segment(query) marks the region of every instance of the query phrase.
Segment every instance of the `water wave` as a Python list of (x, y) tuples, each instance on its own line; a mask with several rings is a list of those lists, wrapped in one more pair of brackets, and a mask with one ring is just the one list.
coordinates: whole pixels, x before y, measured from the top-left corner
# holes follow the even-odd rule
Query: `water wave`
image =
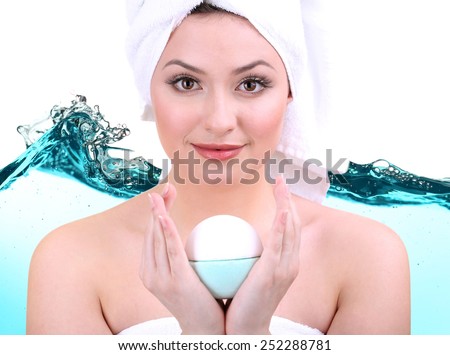
[(384, 159), (380, 159), (371, 163), (365, 164), (357, 164), (351, 161), (347, 172), (343, 174), (337, 174), (329, 173), (330, 183), (329, 195), (345, 199), (372, 205), (411, 205), (435, 203), (445, 208), (450, 209), (450, 179), (437, 180), (416, 175), (404, 170)]
[(124, 148), (117, 148), (110, 145), (122, 139), (131, 133), (126, 126), (111, 127), (109, 122), (105, 120), (98, 107), (91, 108), (87, 103), (84, 96), (78, 95), (69, 108), (55, 105), (51, 110), (48, 118), (31, 125), (18, 126), (18, 131), (23, 137), (27, 147), (26, 151), (15, 160), (0, 171), (0, 190), (8, 188), (16, 179), (27, 174), (28, 170), (32, 168), (45, 170), (53, 174), (59, 174), (73, 178), (96, 189), (117, 197), (130, 198), (158, 184), (161, 170), (151, 164), (142, 157), (127, 159), (113, 157), (110, 153), (119, 151), (119, 155), (126, 156), (130, 155), (131, 150)]
[[(162, 170), (154, 166), (142, 157), (129, 158), (116, 158), (109, 154), (114, 152), (125, 157), (130, 156), (131, 150), (124, 148), (118, 148), (110, 145), (129, 135), (131, 131), (125, 126), (111, 127), (99, 110), (98, 105), (92, 108), (88, 105), (84, 96), (78, 95), (70, 107), (54, 106), (47, 118), (31, 125), (18, 126), (18, 130), (25, 140), (26, 151), (15, 160), (0, 171), (0, 190), (7, 189), (17, 178), (26, 175), (30, 168), (42, 169), (51, 173), (71, 177), (96, 189), (117, 197), (130, 198), (158, 184)], [(348, 171), (344, 174), (328, 173), (331, 185), (328, 195), (372, 205), (437, 204), (450, 210), (450, 179), (437, 180), (415, 175), (402, 169), (386, 160), (381, 159), (367, 164), (350, 163)]]

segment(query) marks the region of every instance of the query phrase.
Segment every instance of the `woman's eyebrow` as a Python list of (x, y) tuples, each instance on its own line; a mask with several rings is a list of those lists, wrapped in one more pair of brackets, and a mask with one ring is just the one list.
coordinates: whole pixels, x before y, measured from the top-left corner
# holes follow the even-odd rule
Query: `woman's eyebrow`
[[(238, 75), (243, 73), (256, 67), (256, 66), (263, 65), (275, 70), (275, 69), (272, 65), (267, 62), (263, 60), (257, 60), (241, 67), (235, 69), (232, 73), (234, 75)], [(178, 65), (196, 73), (203, 75), (207, 73), (201, 69), (182, 61), (178, 59), (173, 59), (166, 63), (164, 67), (165, 69), (167, 66), (174, 65)]]
[(233, 74), (236, 75), (242, 74), (242, 73), (252, 69), (256, 67), (256, 66), (263, 65), (275, 70), (275, 69), (272, 65), (267, 62), (263, 60), (257, 60), (255, 61), (250, 63), (246, 65), (233, 70)]
[(182, 61), (177, 59), (173, 59), (166, 63), (163, 69), (171, 65), (178, 65), (183, 67), (198, 74), (206, 74), (204, 71), (196, 67), (186, 63)]

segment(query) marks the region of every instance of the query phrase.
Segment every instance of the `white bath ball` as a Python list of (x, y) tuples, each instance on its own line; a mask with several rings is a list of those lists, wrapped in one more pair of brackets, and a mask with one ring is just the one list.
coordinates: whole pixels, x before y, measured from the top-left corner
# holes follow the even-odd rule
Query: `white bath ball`
[(259, 237), (255, 229), (247, 222), (240, 218), (229, 215), (217, 215), (208, 218), (199, 223), (192, 231), (186, 243), (185, 249), (190, 263), (200, 278), (215, 298), (220, 299), (228, 299), (233, 297), (262, 253), (263, 248)]

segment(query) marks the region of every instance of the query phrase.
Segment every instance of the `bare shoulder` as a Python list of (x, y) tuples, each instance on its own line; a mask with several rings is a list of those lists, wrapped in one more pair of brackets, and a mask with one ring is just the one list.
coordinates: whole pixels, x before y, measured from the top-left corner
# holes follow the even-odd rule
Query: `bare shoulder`
[(102, 255), (107, 256), (114, 252), (114, 248), (121, 248), (123, 243), (127, 242), (143, 228), (142, 223), (144, 219), (137, 212), (142, 211), (142, 203), (140, 198), (135, 198), (122, 203), (117, 206), (105, 211), (64, 225), (57, 228), (44, 237), (34, 252), (33, 259), (49, 259), (48, 262), (53, 263), (70, 263), (72, 266), (78, 263), (83, 265), (100, 260)]
[(44, 237), (35, 250), (30, 264), (27, 309), (27, 333), (66, 334), (82, 333), (86, 334), (111, 333), (102, 314), (102, 307), (99, 295), (99, 281), (103, 280), (111, 267), (109, 260), (120, 260), (117, 253), (124, 252), (123, 244), (120, 240), (127, 226), (116, 217), (117, 213), (113, 210), (109, 210), (102, 213), (85, 218), (62, 226), (54, 230)]
[(328, 331), (330, 333), (352, 333), (369, 334), (380, 333), (387, 334), (410, 333), (410, 285), (409, 264), (407, 252), (403, 242), (396, 232), (384, 224), (366, 217), (315, 204), (308, 205), (311, 232), (308, 237), (314, 240), (315, 246), (314, 250), (319, 250), (315, 257), (326, 260), (331, 282), (336, 282), (338, 292), (337, 311)]
[(95, 243), (91, 237), (95, 232), (90, 230), (91, 218), (63, 225), (51, 232), (39, 243), (33, 254), (29, 272), (26, 327), (28, 334), (44, 334), (109, 333), (108, 328), (101, 316), (101, 306), (95, 290), (95, 272), (92, 272), (92, 263), (95, 258), (96, 250)]
[(108, 233), (108, 224), (111, 220), (110, 212), (107, 211), (102, 213), (71, 222), (61, 226), (52, 231), (41, 240), (34, 252), (32, 262), (32, 269), (40, 261), (45, 262), (47, 267), (70, 263), (70, 265), (75, 265), (80, 264), (79, 266), (85, 265), (96, 256), (94, 256), (102, 246), (105, 233)]
[[(407, 256), (405, 247), (400, 237), (393, 229), (382, 223), (367, 217), (313, 203), (308, 203), (307, 209), (309, 223), (316, 233), (315, 234), (321, 246), (326, 248), (328, 246), (333, 248), (333, 253), (339, 255), (340, 258), (347, 257), (351, 259), (359, 258), (363, 261), (368, 262), (367, 258), (372, 256), (380, 260), (386, 259), (388, 260), (395, 256), (403, 259)], [(300, 208), (305, 210), (305, 207)]]

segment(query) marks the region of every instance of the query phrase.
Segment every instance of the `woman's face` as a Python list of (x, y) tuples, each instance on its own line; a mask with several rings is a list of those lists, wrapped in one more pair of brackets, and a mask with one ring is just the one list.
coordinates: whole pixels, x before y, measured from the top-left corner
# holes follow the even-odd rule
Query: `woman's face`
[[(291, 99), (286, 71), (281, 59), (274, 49), (248, 21), (232, 14), (189, 15), (172, 34), (155, 70), (151, 83), (151, 96), (159, 136), (166, 154), (171, 158), (189, 159), (201, 164), (212, 159), (216, 164), (224, 166), (232, 160), (240, 162), (232, 165), (232, 171), (239, 175), (239, 168), (249, 159), (263, 159), (266, 152), (274, 149), (279, 141), (286, 107)], [(246, 166), (254, 168), (255, 164)]]

